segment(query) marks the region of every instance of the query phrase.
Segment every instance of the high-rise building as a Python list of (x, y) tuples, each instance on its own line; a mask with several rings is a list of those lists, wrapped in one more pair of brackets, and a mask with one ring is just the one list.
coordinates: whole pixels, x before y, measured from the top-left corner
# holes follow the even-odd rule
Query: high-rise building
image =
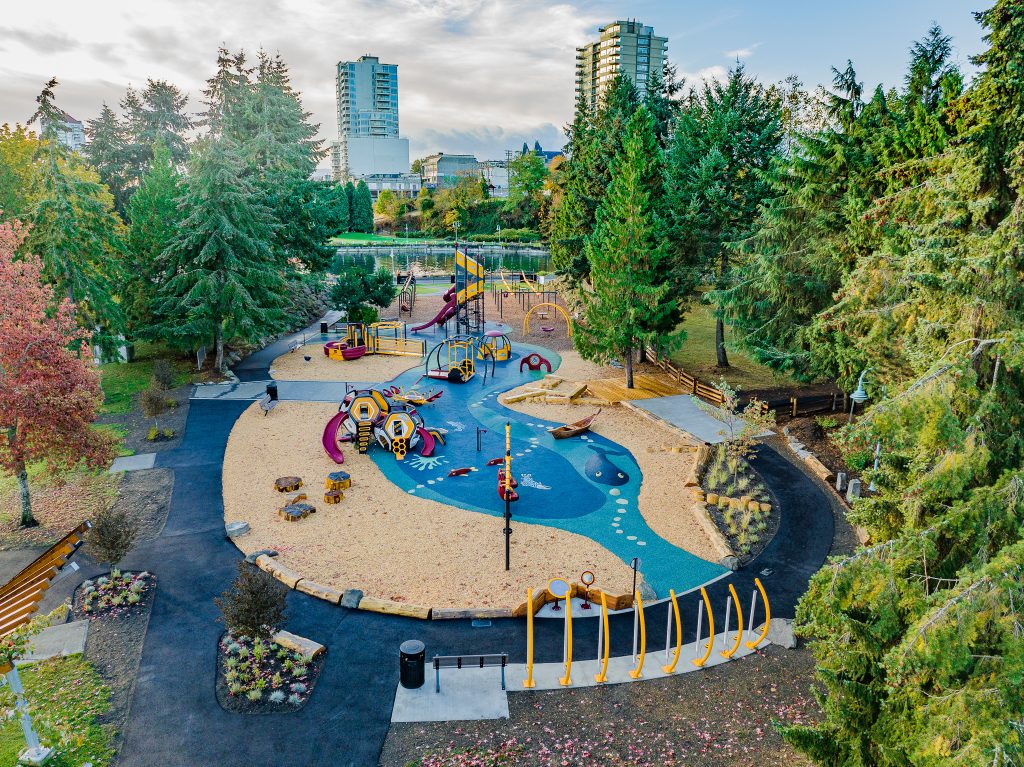
[[(82, 149), (86, 142), (86, 136), (82, 122), (64, 112), (62, 120), (58, 121), (55, 127), (55, 131), (58, 141), (69, 149), (76, 152)], [(41, 131), (45, 133), (48, 127), (47, 120), (41, 119)]]
[(582, 95), (592, 109), (596, 108), (603, 93), (620, 72), (631, 80), (643, 92), (652, 73), (662, 74), (668, 38), (655, 36), (653, 28), (634, 20), (630, 21), (618, 20), (599, 29), (599, 39), (576, 49), (576, 96)]
[(341, 180), (356, 179), (368, 175), (409, 173), (409, 152), (408, 141), (399, 137), (398, 89), (397, 66), (392, 64), (382, 64), (377, 57), (365, 55), (353, 62), (338, 62), (336, 79), (339, 143), (336, 167)]

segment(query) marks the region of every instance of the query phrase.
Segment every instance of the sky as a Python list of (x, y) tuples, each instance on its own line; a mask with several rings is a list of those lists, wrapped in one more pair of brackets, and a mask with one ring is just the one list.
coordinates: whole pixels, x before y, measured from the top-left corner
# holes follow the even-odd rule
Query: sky
[(762, 82), (774, 82), (794, 73), (810, 88), (831, 82), (831, 66), (843, 67), (850, 58), (869, 91), (877, 84), (898, 85), (905, 74), (908, 47), (936, 21), (953, 37), (957, 59), (970, 75), (969, 58), (985, 47), (972, 12), (992, 5), (992, 0), (859, 0), (855, 4), (823, 0), (735, 0), (723, 4), (685, 0), (570, 0), (559, 2), (535, 0), (149, 0), (128, 3), (123, 0), (49, 0), (45, 3), (12, 3), (0, 17), (0, 122), (24, 122), (33, 112), (35, 97), (50, 76), (59, 78), (58, 104), (81, 121), (96, 117), (104, 102), (116, 107), (128, 86), (144, 87), (147, 78), (170, 80), (191, 95), (190, 110), (200, 111), (199, 93), (215, 67), (217, 48), (278, 51), (291, 67), (293, 79), (325, 140), (337, 138), (333, 81), (337, 62), (369, 54), (398, 65), (400, 133), (410, 140), (412, 158), (439, 151), (476, 154), (479, 159), (503, 158), (506, 150), (537, 140), (548, 150), (562, 146), (562, 127), (572, 119), (575, 47), (596, 38), (597, 27), (618, 19), (638, 19), (669, 39), (668, 57), (692, 85), (707, 77), (722, 77), (738, 58)]

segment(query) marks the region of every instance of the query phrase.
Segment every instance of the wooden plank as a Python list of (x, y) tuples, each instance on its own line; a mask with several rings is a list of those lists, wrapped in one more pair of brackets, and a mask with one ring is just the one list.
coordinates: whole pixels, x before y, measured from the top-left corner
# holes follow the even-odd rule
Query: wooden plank
[(363, 597), (359, 604), (358, 609), (385, 614), (425, 619), (431, 619), (431, 608), (422, 606), (403, 603), (371, 597)]
[(513, 403), (539, 396), (552, 394), (550, 391), (542, 389), (530, 389), (518, 394), (506, 396), (503, 401), (506, 403)]

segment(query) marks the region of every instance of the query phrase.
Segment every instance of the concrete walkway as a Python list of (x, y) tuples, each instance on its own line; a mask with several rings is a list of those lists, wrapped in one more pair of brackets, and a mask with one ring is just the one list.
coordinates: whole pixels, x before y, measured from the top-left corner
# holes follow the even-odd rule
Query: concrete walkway
[[(704, 443), (715, 444), (725, 441), (731, 429), (739, 430), (743, 424), (743, 420), (735, 415), (716, 409), (718, 416), (706, 412), (697, 405), (691, 395), (674, 395), (633, 401), (629, 406), (645, 411), (693, 436)], [(762, 437), (770, 436), (772, 432), (766, 431), (755, 436)]]
[[(520, 620), (494, 620), (488, 627), (474, 628), (470, 621), (421, 621), (335, 607), (297, 592), (289, 592), (287, 629), (327, 646), (326, 664), (309, 703), (297, 713), (256, 716), (235, 715), (221, 709), (214, 696), (216, 645), (222, 629), (212, 600), (230, 585), (240, 553), (224, 536), (221, 476), (223, 456), (230, 428), (251, 400), (222, 398), (193, 400), (180, 446), (156, 456), (155, 467), (174, 469), (175, 479), (168, 522), (160, 537), (137, 547), (124, 562), (125, 569), (149, 569), (159, 580), (119, 764), (137, 767), (292, 765), (299, 767), (371, 767), (376, 764), (392, 717), (398, 678), (398, 647), (403, 640), (418, 639), (426, 644), (427, 656), (507, 652), (512, 662), (525, 662), (525, 623)], [(820, 567), (831, 546), (833, 523), (828, 498), (802, 472), (767, 445), (758, 448), (758, 469), (780, 501), (782, 516), (779, 533), (753, 564), (707, 587), (716, 611), (724, 608), (729, 582), (748, 606), (754, 577), (759, 574), (770, 594), (773, 616), (790, 617), (810, 575)], [(556, 619), (535, 622), (536, 663), (559, 663), (562, 656), (562, 624)], [(287, 338), (245, 360), (235, 371), (243, 381), (265, 381), (269, 362), (287, 348)], [(613, 655), (628, 652), (632, 642), (632, 614), (611, 615), (610, 638)], [(597, 620), (574, 625), (577, 661), (595, 658)], [(667, 616), (665, 603), (652, 606), (646, 613), (649, 627), (665, 626)], [(699, 596), (694, 592), (679, 599), (683, 615), (695, 615)], [(684, 642), (694, 642), (694, 624), (684, 625)]]

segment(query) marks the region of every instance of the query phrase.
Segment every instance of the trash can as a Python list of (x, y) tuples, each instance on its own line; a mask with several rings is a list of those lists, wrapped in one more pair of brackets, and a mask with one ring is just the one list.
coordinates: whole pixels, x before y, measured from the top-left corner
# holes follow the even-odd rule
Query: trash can
[(409, 640), (402, 643), (400, 647), (400, 685), (408, 689), (416, 689), (423, 686), (425, 679), (425, 644), (418, 640)]
[(272, 401), (278, 400), (278, 385), (275, 381), (266, 385), (266, 393)]
[(320, 333), (324, 335), (328, 334), (328, 323), (324, 321), (323, 321), (321, 322), (320, 323)]

